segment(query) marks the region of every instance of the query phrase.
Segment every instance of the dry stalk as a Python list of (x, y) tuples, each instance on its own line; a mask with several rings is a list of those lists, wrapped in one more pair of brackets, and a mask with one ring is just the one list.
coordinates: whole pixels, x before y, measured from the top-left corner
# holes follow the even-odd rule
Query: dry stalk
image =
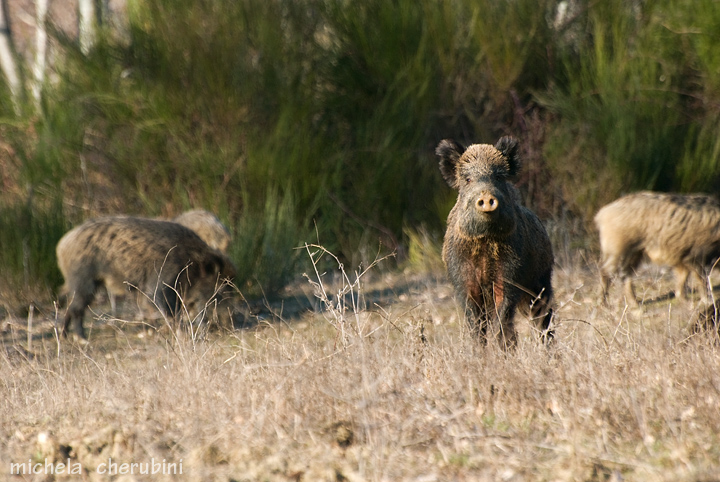
[[(355, 270), (353, 280), (346, 272), (343, 264), (338, 257), (321, 245), (306, 243), (304, 247), (310, 257), (314, 271), (314, 280), (306, 273), (302, 274), (314, 288), (315, 294), (324, 307), (323, 316), (333, 327), (336, 331), (336, 347), (338, 337), (344, 348), (350, 345), (350, 329), (357, 336), (361, 336), (362, 328), (361, 314), (365, 309), (361, 300), (361, 279), (367, 272), (382, 261), (394, 255), (394, 254), (383, 256), (376, 255), (375, 259), (365, 268), (359, 267)], [(324, 255), (329, 256), (337, 263), (340, 274), (341, 282), (335, 294), (329, 294), (323, 279), (324, 273), (320, 273), (318, 264)], [(354, 325), (348, 322), (354, 320)]]

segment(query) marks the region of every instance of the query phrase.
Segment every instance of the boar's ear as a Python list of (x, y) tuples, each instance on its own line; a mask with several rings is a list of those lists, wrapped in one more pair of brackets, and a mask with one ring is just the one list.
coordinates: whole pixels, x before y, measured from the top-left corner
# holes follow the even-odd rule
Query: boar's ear
[(223, 271), (224, 263), (222, 259), (213, 252), (211, 252), (208, 257), (201, 265), (201, 277), (215, 277)]
[(236, 276), (236, 269), (233, 263), (225, 256), (217, 252), (210, 263), (212, 266), (212, 274), (216, 276), (220, 275), (224, 279), (234, 279)]
[(455, 189), (459, 188), (458, 187), (456, 172), (457, 163), (464, 149), (461, 147), (453, 140), (445, 139), (439, 143), (435, 151), (436, 155), (440, 158), (440, 170), (443, 177), (449, 186)]
[(508, 159), (509, 167), (509, 176), (513, 177), (520, 171), (521, 163), (518, 151), (518, 141), (514, 138), (510, 136), (504, 136), (497, 141), (495, 148), (499, 151)]

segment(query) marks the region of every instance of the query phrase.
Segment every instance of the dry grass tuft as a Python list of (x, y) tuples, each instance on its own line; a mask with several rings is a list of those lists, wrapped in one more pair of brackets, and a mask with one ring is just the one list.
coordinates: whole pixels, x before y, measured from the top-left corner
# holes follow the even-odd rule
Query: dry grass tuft
[[(0, 360), (0, 467), (8, 475), (11, 462), (66, 458), (80, 463), (87, 474), (59, 480), (111, 480), (95, 472), (108, 457), (119, 463), (159, 460), (182, 465), (182, 480), (291, 481), (442, 481), (446, 480), (515, 481), (717, 481), (720, 464), (720, 350), (710, 337), (693, 333), (691, 322), (701, 308), (662, 298), (671, 288), (671, 279), (658, 271), (644, 273), (644, 312), (628, 311), (615, 291), (610, 298), (619, 304), (607, 309), (600, 305), (597, 270), (574, 264), (556, 269), (557, 314), (556, 341), (550, 350), (541, 346), (525, 321), (519, 318), (520, 342), (516, 351), (504, 354), (494, 342), (481, 347), (471, 337), (446, 283), (427, 276), (389, 274), (366, 277), (361, 270), (349, 277), (342, 268), (336, 282), (329, 283), (330, 274), (318, 273), (302, 288), (322, 296), (321, 310), (287, 318), (263, 314), (255, 327), (233, 332), (209, 332), (202, 339), (140, 325), (96, 322), (89, 346), (58, 345), (51, 333), (52, 320), (36, 321), (36, 329), (48, 335), (34, 339), (32, 352), (26, 349), (19, 319), (5, 334)], [(177, 480), (177, 476), (137, 476), (133, 480)], [(321, 247), (307, 247), (317, 255)]]

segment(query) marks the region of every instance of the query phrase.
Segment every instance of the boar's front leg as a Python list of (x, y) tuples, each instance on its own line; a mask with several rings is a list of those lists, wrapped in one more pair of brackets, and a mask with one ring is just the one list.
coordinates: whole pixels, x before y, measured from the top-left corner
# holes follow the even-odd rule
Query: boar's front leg
[(467, 296), (465, 304), (465, 317), (471, 332), (473, 336), (479, 339), (483, 344), (487, 344), (487, 330), (489, 322), (489, 316), (485, 301), (484, 296), (480, 295), (481, 296)]

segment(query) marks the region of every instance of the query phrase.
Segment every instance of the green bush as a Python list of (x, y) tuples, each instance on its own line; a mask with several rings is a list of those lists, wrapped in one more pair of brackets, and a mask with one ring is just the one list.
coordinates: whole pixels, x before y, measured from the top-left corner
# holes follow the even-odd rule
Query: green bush
[[(567, 49), (561, 57), (563, 68), (562, 79), (548, 91), (538, 95), (543, 105), (558, 116), (552, 128), (553, 138), (546, 146), (546, 154), (553, 164), (553, 169), (561, 175), (571, 173), (575, 181), (580, 181), (579, 191), (585, 191), (594, 176), (613, 180), (596, 199), (584, 198), (578, 203), (593, 210), (622, 192), (640, 189), (711, 191), (717, 184), (719, 170), (718, 159), (718, 105), (709, 100), (719, 93), (713, 84), (720, 61), (707, 54), (706, 43), (718, 37), (718, 11), (713, 2), (687, 2), (657, 1), (639, 5), (615, 0), (587, 11), (587, 37), (577, 39), (580, 50)], [(565, 177), (564, 184), (578, 186)], [(565, 196), (572, 197), (569, 189)]]
[[(30, 246), (46, 250), (59, 236), (55, 230), (100, 214), (119, 213), (169, 217), (194, 206), (213, 210), (236, 231), (232, 254), (241, 274), (238, 285), (271, 295), (300, 271), (295, 250), (309, 234), (343, 259), (357, 264), (379, 248), (410, 255), (415, 266), (426, 239), (437, 239), (456, 194), (443, 183), (432, 151), (440, 139), (451, 136), (462, 142), (494, 142), (503, 134), (519, 136), (528, 168), (518, 182), (524, 196), (541, 214), (563, 220), (575, 215), (587, 223), (601, 204), (624, 192), (639, 189), (708, 191), (720, 183), (720, 56), (715, 48), (720, 38), (720, 11), (715, 0), (588, 1), (522, 0), (414, 0), (347, 2), (336, 0), (132, 0), (128, 7), (129, 32), (122, 40), (103, 30), (90, 53), (82, 53), (75, 40), (53, 31), (62, 53), (38, 111), (16, 118), (5, 86), (0, 86), (0, 126), (7, 149), (0, 151), (7, 189), (0, 195), (6, 224), (14, 221), (29, 192), (37, 193), (29, 208), (34, 216), (55, 218), (22, 235), (45, 238)], [(8, 257), (0, 263), (21, 280), (23, 268)]]
[(235, 226), (234, 233), (235, 242), (229, 254), (238, 266), (238, 286), (244, 296), (272, 296), (282, 289), (295, 276), (301, 252), (299, 248), (309, 241), (309, 230), (302, 230), (297, 227), (305, 224), (297, 220), (295, 212), (295, 199), (290, 191), (281, 196), (278, 189), (273, 189), (264, 197), (264, 206), (255, 206), (251, 199), (246, 203), (258, 209), (246, 209)]
[(55, 246), (67, 229), (67, 223), (62, 211), (62, 204), (55, 202), (45, 205), (31, 202), (9, 205), (0, 205), (0, 258), (3, 274), (2, 292), (10, 289), (10, 296), (17, 297), (23, 290), (29, 290), (34, 293), (43, 289), (43, 287), (57, 289), (62, 283), (62, 277), (57, 267), (55, 256)]

